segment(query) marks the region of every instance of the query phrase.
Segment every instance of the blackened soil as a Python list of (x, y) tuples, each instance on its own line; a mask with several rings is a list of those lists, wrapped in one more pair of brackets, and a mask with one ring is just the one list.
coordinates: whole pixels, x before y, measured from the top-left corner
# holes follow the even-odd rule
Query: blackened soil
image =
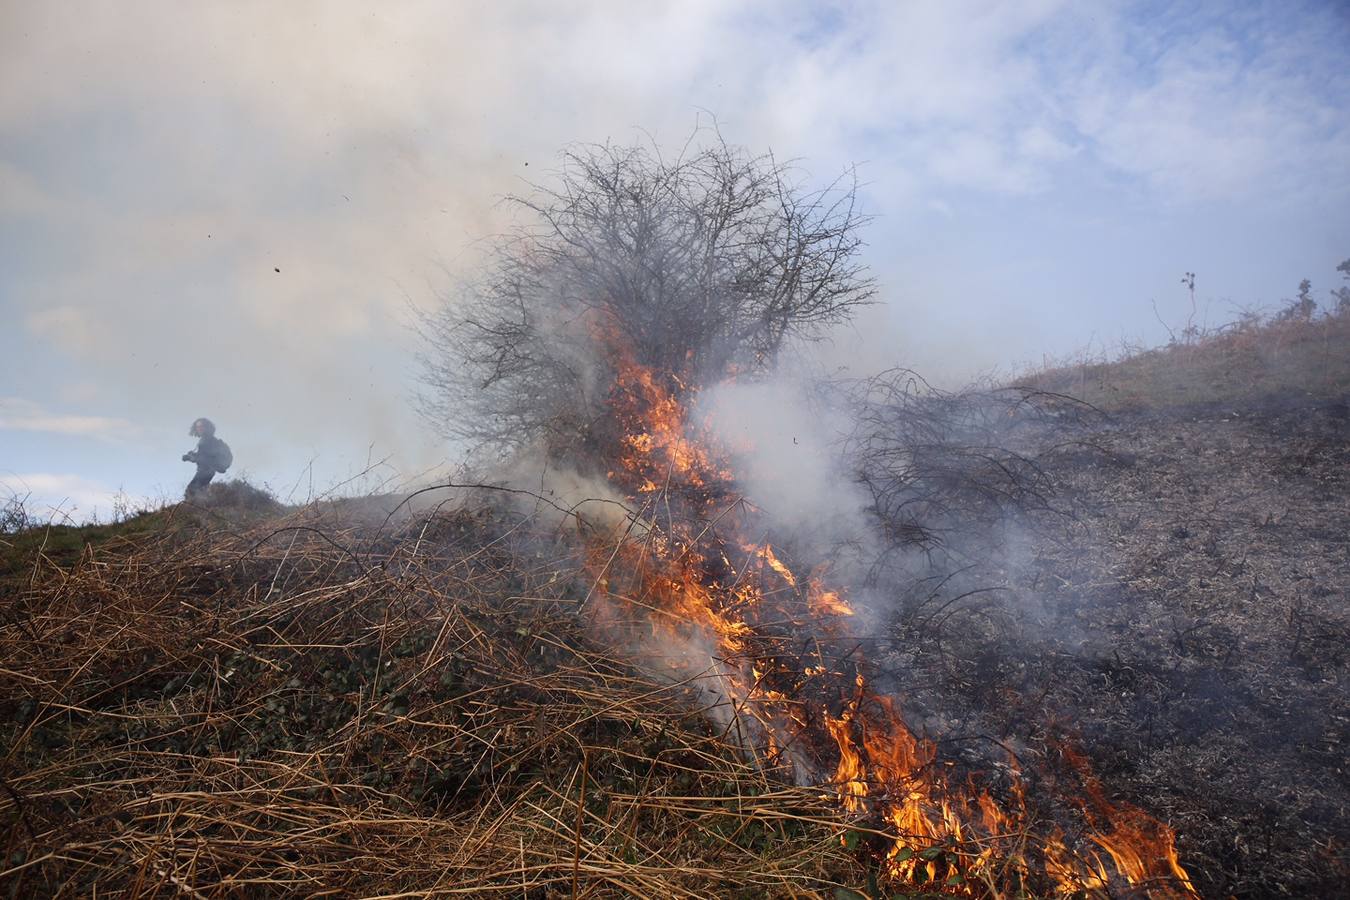
[(1049, 767), (1057, 734), (1082, 746), (1112, 796), (1132, 802), (1176, 828), (1182, 859), (1204, 897), (1345, 896), (1350, 879), (1350, 763), (1346, 752), (1350, 718), (1350, 428), (1345, 403), (1267, 402), (1244, 408), (1196, 408), (1119, 417), (1073, 434), (1043, 433), (1034, 458), (1056, 485), (1055, 510), (1029, 513), (967, 552), (986, 558), (977, 576), (1003, 588), (946, 609), (940, 620), (911, 612), (906, 621), (911, 670), (927, 674), (935, 696), (963, 697), (965, 708), (947, 719), (978, 714), (982, 727)]

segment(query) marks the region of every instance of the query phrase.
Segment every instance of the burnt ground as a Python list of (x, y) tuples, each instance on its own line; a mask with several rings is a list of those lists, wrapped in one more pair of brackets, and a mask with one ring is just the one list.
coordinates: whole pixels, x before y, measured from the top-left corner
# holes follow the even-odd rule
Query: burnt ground
[(997, 541), (966, 550), (985, 559), (967, 580), (981, 579), (1002, 589), (962, 600), (936, 620), (913, 607), (892, 632), (910, 647), (909, 670), (926, 675), (935, 707), (962, 697), (980, 724), (952, 724), (962, 713), (935, 716), (934, 734), (985, 729), (1018, 746), (1036, 768), (1052, 769), (1057, 739), (1083, 747), (1113, 797), (1131, 801), (1176, 828), (1181, 856), (1203, 896), (1344, 896), (1350, 881), (1350, 773), (1345, 750), (1350, 710), (1350, 426), (1345, 401), (1262, 400), (1245, 406), (1193, 407), (1120, 414), (1073, 433), (1051, 427), (1040, 432), (1036, 460), (1055, 487), (1050, 509), (1031, 513), (1002, 528)]

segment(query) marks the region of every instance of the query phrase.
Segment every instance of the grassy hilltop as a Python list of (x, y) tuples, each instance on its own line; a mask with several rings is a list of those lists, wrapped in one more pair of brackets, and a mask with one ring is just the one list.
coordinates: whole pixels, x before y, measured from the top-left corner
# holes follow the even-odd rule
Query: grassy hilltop
[[(869, 829), (819, 792), (768, 777), (727, 726), (705, 716), (706, 696), (647, 671), (586, 628), (588, 583), (563, 532), (511, 516), (491, 498), (413, 515), (393, 497), (285, 508), (238, 485), (222, 485), (204, 507), (175, 506), (90, 528), (34, 526), (0, 535), (0, 818), (5, 830), (0, 886), (6, 896), (177, 896), (352, 895), (816, 897), (990, 895), (990, 889), (953, 880), (941, 847), (932, 855), (938, 883), (882, 890)], [(1350, 564), (1350, 316), (1250, 326), (1114, 361), (1089, 361), (1024, 377), (1022, 386), (1082, 398), (1107, 414), (1069, 437), (1051, 425), (1032, 457), (1055, 491), (1055, 509), (1033, 516), (988, 571), (1000, 590), (942, 609), (943, 618), (900, 618), (878, 625), (922, 690), (978, 717), (982, 729), (1019, 743), (1028, 761), (1052, 757), (1050, 710), (1064, 714), (1108, 790), (1174, 825), (1182, 860), (1203, 896), (1327, 895), (1343, 884), (1350, 789), (1345, 777)]]
[(1350, 393), (1350, 311), (1334, 315), (1310, 319), (1294, 317), (1264, 321), (1251, 317), (1214, 332), (1173, 341), (1164, 347), (1127, 352), (1117, 359), (1086, 356), (1016, 378), (1017, 384), (1065, 393), (1110, 411), (1176, 411), (1182, 408), (1231, 406), (1235, 409), (1323, 402), (1343, 404)]

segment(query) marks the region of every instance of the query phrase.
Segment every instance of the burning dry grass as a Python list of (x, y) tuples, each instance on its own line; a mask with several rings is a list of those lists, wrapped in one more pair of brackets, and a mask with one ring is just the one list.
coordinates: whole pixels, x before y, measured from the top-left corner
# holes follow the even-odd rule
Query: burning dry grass
[[(965, 896), (1024, 895), (1028, 889), (1060, 894), (1127, 892), (1155, 896), (1194, 896), (1190, 878), (1177, 859), (1172, 829), (1128, 804), (1115, 805), (1095, 788), (1076, 804), (1087, 819), (1075, 825), (1072, 840), (1027, 803), (1016, 757), (1010, 750), (1001, 796), (992, 794), (982, 771), (961, 779), (931, 741), (912, 732), (895, 695), (877, 686), (862, 648), (868, 637), (839, 628), (855, 611), (824, 578), (827, 565), (800, 579), (768, 544), (751, 536), (765, 529), (752, 509), (736, 499), (735, 478), (704, 428), (691, 424), (678, 395), (695, 393), (673, 374), (659, 375), (617, 351), (615, 382), (607, 400), (620, 437), (615, 455), (620, 465), (610, 472), (634, 502), (663, 513), (666, 526), (648, 532), (641, 546), (620, 546), (596, 572), (602, 586), (617, 554), (622, 587), (603, 596), (625, 610), (635, 604), (650, 612), (657, 644), (710, 647), (689, 655), (714, 666), (748, 734), (748, 747), (764, 746), (769, 763), (799, 781), (830, 786), (844, 810), (882, 824), (888, 833), (874, 850), (883, 881), (912, 888), (932, 886)], [(972, 486), (992, 487), (999, 498), (1028, 480), (1014, 467), (979, 452), (972, 455), (999, 468), (1005, 476), (1002, 490), (964, 465), (937, 480), (938, 506), (950, 513)], [(908, 497), (916, 484), (911, 469), (882, 471)], [(912, 459), (917, 442), (900, 435), (900, 459)], [(900, 419), (914, 421), (915, 403), (899, 408)], [(944, 398), (936, 398), (939, 409), (953, 408)], [(996, 452), (1005, 461), (1023, 457)]]
[(70, 566), (35, 555), (6, 588), (0, 639), (5, 849), (0, 880), (11, 896), (221, 896), (247, 894), (362, 895), (815, 896), (866, 877), (840, 840), (841, 813), (820, 793), (780, 785), (744, 758), (698, 705), (694, 686), (656, 681), (587, 637), (575, 609), (584, 590), (566, 549), (484, 513), (459, 512), (407, 524), (393, 535), (340, 527), (310, 509), (250, 530), (184, 529), (110, 552), (87, 551)]
[[(965, 590), (928, 611), (941, 586), (914, 607), (916, 634), (865, 660), (860, 637), (839, 624), (853, 616), (846, 586), (829, 583), (827, 568), (778, 555), (715, 452), (692, 438), (674, 374), (659, 378), (621, 355), (610, 400), (613, 433), (590, 449), (636, 513), (628, 536), (575, 535), (484, 506), (390, 523), (359, 508), (313, 507), (259, 524), (248, 504), (215, 513), (209, 528), (190, 510), (160, 535), (58, 559), (38, 547), (7, 571), (0, 655), (6, 848), (1, 877), (16, 895), (410, 895), (817, 896), (856, 887), (979, 897), (1055, 894), (1194, 896), (1167, 824), (1116, 797), (1070, 744), (1055, 743), (1064, 778), (998, 740), (1007, 757), (959, 761), (903, 718), (924, 707), (899, 675), (877, 672), (921, 651), (956, 660), (961, 681), (982, 684), (984, 706), (1018, 707), (987, 672), (1000, 670), (996, 645), (980, 658), (953, 654), (949, 622), (980, 589)], [(1051, 483), (1039, 457), (1003, 448), (1009, 422), (1031, 421), (1053, 438), (1066, 423), (1084, 427), (1084, 408), (1059, 396), (1011, 391), (970, 402), (909, 391), (900, 380), (856, 438), (877, 465), (862, 474), (901, 544), (924, 545), (936, 522), (1006, 524), (1009, 509), (1060, 515), (1045, 502)], [(995, 417), (1000, 440), (972, 443)]]

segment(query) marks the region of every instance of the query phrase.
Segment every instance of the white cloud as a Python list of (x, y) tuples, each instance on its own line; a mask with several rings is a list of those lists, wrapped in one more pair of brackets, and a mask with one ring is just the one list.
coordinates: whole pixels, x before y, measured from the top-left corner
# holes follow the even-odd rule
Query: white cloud
[(1051, 162), (1058, 162), (1068, 159), (1078, 152), (1078, 148), (1055, 136), (1049, 129), (1042, 125), (1034, 125), (1020, 131), (1015, 138), (1017, 149), (1020, 155), (1030, 160), (1041, 160)]
[(949, 203), (939, 197), (929, 198), (926, 204), (927, 209), (940, 215), (944, 218), (950, 220), (956, 217), (955, 211)]
[(1210, 16), (1178, 13), (1133, 23), (1120, 14), (1103, 17), (1092, 29), (1079, 34), (1079, 45), (1063, 65), (1061, 92), (1076, 127), (1090, 139), (1098, 157), (1109, 166), (1138, 177), (1166, 196), (1187, 200), (1255, 198), (1287, 191), (1305, 195), (1350, 188), (1350, 65), (1345, 51), (1350, 22), (1327, 9), (1259, 5)]
[(96, 346), (94, 331), (90, 324), (87, 311), (69, 305), (31, 311), (26, 317), (25, 325), (34, 336), (45, 339), (72, 356), (77, 356), (88, 352)]
[(931, 157), (927, 170), (934, 179), (945, 185), (982, 189), (990, 192), (1016, 194), (1029, 192), (1042, 188), (1045, 181), (1045, 175), (1032, 161), (1019, 156), (1003, 141), (996, 136), (966, 131), (955, 131), (943, 140)]
[(94, 438), (107, 441), (126, 441), (136, 437), (140, 431), (134, 424), (124, 419), (112, 417), (79, 415), (53, 412), (36, 403), (18, 397), (0, 397), (0, 429)]
[(106, 395), (102, 386), (93, 380), (79, 380), (63, 384), (58, 391), (57, 395), (60, 401), (65, 404), (84, 405), (97, 402)]

